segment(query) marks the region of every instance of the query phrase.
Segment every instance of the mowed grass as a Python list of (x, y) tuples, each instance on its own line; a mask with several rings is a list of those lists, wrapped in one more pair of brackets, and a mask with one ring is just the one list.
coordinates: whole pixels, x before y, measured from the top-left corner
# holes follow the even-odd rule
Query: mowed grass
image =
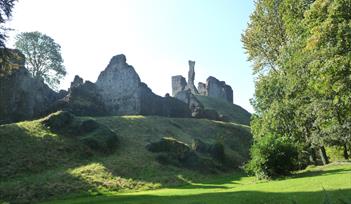
[(302, 204), (325, 203), (351, 203), (351, 163), (345, 163), (341, 164), (334, 164), (323, 167), (312, 167), (297, 173), (290, 177), (284, 179), (272, 181), (258, 181), (253, 177), (249, 177), (242, 173), (238, 172), (231, 175), (223, 176), (215, 180), (209, 180), (201, 182), (194, 182), (188, 181), (189, 183), (180, 187), (168, 188), (130, 193), (122, 193), (106, 192), (96, 196), (85, 196), (68, 198), (64, 200), (60, 200), (48, 202), (53, 204), (84, 203), (109, 204), (115, 203), (132, 204), (212, 204), (252, 203), (254, 204), (269, 203), (295, 203)]

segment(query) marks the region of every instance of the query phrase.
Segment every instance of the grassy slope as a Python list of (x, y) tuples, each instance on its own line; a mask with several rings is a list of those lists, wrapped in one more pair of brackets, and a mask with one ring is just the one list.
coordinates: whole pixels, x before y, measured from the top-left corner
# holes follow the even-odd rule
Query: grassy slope
[[(327, 199), (330, 203), (351, 203), (351, 163), (346, 164), (330, 165), (326, 167), (316, 167), (300, 172), (293, 176), (283, 180), (264, 182), (258, 182), (252, 177), (247, 177), (242, 174), (238, 173), (234, 175), (223, 177), (219, 179), (201, 183), (191, 182), (187, 185), (179, 187), (132, 193), (108, 193), (98, 196), (91, 196), (71, 198), (64, 200), (49, 202), (54, 204), (77, 203), (101, 203), (108, 204), (112, 203), (135, 204), (149, 203), (156, 204), (212, 204), (253, 203), (297, 203), (301, 204), (324, 203)], [(338, 199), (345, 201), (342, 202)]]
[(250, 124), (250, 120), (251, 114), (247, 111), (241, 107), (235, 104), (228, 103), (228, 102), (224, 100), (206, 96), (202, 96), (196, 95), (197, 99), (204, 105), (206, 109), (212, 109), (217, 111), (218, 113), (229, 117), (231, 121), (240, 124), (248, 125)]
[(114, 153), (110, 155), (94, 152), (86, 148), (83, 144), (72, 138), (55, 133), (44, 127), (39, 120), (0, 126), (0, 201), (30, 202), (77, 193), (120, 192), (153, 189), (168, 186), (173, 186), (185, 183), (183, 177), (188, 178), (194, 181), (199, 181), (215, 175), (205, 175), (192, 171), (171, 166), (163, 166), (156, 162), (153, 154), (145, 150), (145, 145), (166, 136), (175, 138), (183, 142), (190, 144), (193, 138), (199, 138), (206, 142), (214, 142), (220, 140), (226, 145), (225, 150), (229, 160), (234, 164), (238, 165), (244, 161), (247, 156), (251, 135), (248, 127), (241, 125), (206, 120), (188, 119), (177, 119), (156, 117), (128, 116), (126, 117), (108, 117), (96, 118), (97, 121), (106, 125), (111, 129), (117, 132), (120, 140), (120, 144)]

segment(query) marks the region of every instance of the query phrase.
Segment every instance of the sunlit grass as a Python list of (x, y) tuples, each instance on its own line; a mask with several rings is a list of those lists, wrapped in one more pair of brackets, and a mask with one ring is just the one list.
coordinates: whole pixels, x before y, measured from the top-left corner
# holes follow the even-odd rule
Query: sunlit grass
[(123, 203), (128, 204), (149, 203), (158, 204), (165, 203), (170, 204), (181, 203), (204, 203), (208, 204), (225, 203), (304, 203), (308, 204), (313, 203), (322, 203), (328, 197), (334, 204), (341, 200), (346, 201), (351, 198), (351, 164), (339, 164), (337, 165), (331, 165), (324, 167), (315, 167), (297, 173), (291, 177), (274, 181), (258, 181), (253, 177), (248, 177), (240, 172), (215, 180), (199, 182), (191, 182), (187, 185), (173, 188), (165, 188), (158, 190), (154, 190), (130, 193), (120, 193), (108, 192), (98, 196), (91, 196), (72, 198), (65, 200), (50, 202), (59, 204), (68, 203)]
[(166, 165), (162, 165), (157, 162), (154, 154), (146, 150), (145, 146), (151, 142), (157, 141), (164, 137), (172, 137), (190, 146), (194, 138), (198, 138), (205, 142), (213, 143), (219, 140), (224, 140), (226, 145), (226, 152), (228, 159), (241, 164), (247, 157), (251, 137), (249, 128), (231, 123), (218, 122), (202, 119), (176, 118), (167, 118), (152, 116), (129, 116), (99, 117), (95, 118), (87, 117), (77, 118), (81, 120), (93, 119), (117, 133), (119, 143), (112, 154), (105, 154), (89, 150), (73, 135), (62, 135), (61, 133), (52, 131), (43, 125), (42, 120), (29, 121), (13, 124), (0, 126), (0, 179), (0, 201), (32, 203), (42, 200), (62, 197), (77, 194), (83, 195), (90, 194), (96, 195), (117, 192), (143, 191), (153, 189), (183, 185), (192, 182), (199, 182), (205, 179), (218, 177), (218, 174), (202, 174), (197, 171)]

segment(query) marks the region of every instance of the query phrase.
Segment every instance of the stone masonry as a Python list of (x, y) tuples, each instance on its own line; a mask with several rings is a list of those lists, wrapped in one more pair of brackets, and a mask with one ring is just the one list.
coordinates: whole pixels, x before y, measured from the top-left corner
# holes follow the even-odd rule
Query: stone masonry
[(175, 97), (182, 95), (186, 94), (185, 93), (181, 94), (177, 94), (189, 90), (191, 94), (207, 96), (216, 98), (223, 99), (231, 103), (233, 103), (233, 92), (232, 88), (223, 81), (220, 81), (214, 77), (210, 76), (206, 81), (206, 83), (200, 82), (198, 84), (198, 88), (196, 88), (194, 84), (195, 78), (195, 69), (194, 71), (195, 62), (193, 61), (189, 61), (188, 83), (186, 83), (186, 81), (184, 77), (180, 75), (174, 76), (172, 78), (172, 95)]

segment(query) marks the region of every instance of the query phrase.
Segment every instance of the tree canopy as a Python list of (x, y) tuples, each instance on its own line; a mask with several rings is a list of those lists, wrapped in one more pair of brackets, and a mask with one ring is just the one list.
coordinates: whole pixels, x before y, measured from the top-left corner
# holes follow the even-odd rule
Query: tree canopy
[(5, 48), (5, 47), (6, 34), (7, 28), (5, 28), (3, 24), (11, 17), (12, 10), (15, 2), (17, 0), (0, 0), (0, 48)]
[(0, 75), (4, 75), (3, 74), (8, 72), (9, 68), (9, 64), (7, 63), (9, 59), (9, 58), (13, 58), (12, 53), (7, 50), (5, 45), (6, 37), (6, 32), (9, 30), (4, 25), (9, 19), (11, 16), (12, 10), (14, 6), (14, 4), (16, 0), (0, 0)]
[[(312, 162), (320, 161), (324, 163), (329, 162), (324, 146), (336, 146), (344, 148), (345, 159), (351, 151), (351, 91), (351, 0), (257, 0), (256, 8), (251, 17), (248, 27), (241, 37), (250, 60), (254, 63), (253, 69), (256, 76), (255, 87), (255, 95), (251, 102), (256, 111), (252, 120), (252, 129), (256, 142), (268, 135), (284, 138), (295, 143), (297, 148), (301, 148), (300, 158), (309, 157)], [(319, 153), (320, 156), (316, 157), (315, 153)]]
[(55, 42), (52, 38), (46, 35), (39, 32), (25, 32), (17, 35), (16, 40), (15, 47), (19, 50), (25, 55), (26, 61), (26, 66), (28, 70), (29, 70), (33, 77), (38, 78), (42, 78), (51, 88), (56, 89), (59, 84), (61, 79), (66, 75), (66, 72), (61, 54), (61, 49), (60, 45)]

